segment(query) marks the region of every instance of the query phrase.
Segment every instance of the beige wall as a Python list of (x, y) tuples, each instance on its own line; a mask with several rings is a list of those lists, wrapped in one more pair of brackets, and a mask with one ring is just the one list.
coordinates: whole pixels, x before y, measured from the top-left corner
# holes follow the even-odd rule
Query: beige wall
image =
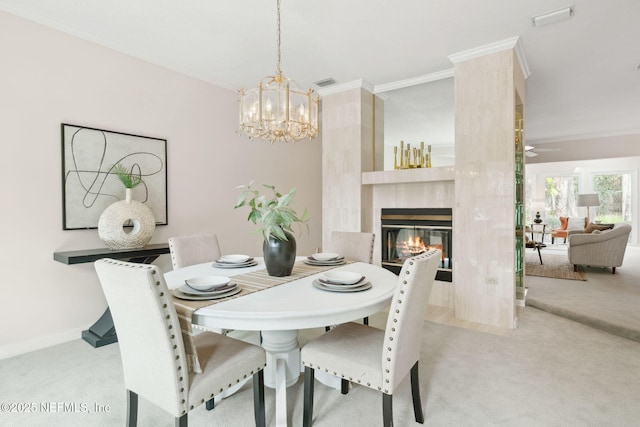
[[(168, 225), (156, 227), (152, 243), (165, 242), (170, 236), (208, 231), (217, 231), (224, 252), (262, 253), (260, 236), (251, 234), (255, 227), (245, 221), (248, 212), (233, 210), (238, 193), (235, 187), (254, 179), (259, 183), (270, 183), (285, 191), (294, 186), (298, 188), (295, 205), (310, 210), (310, 233), (305, 230), (298, 236), (299, 254), (309, 253), (321, 244), (321, 141), (271, 145), (263, 142), (252, 142), (235, 134), (237, 115), (237, 94), (170, 71), (0, 11), (0, 109), (2, 154), (0, 172), (4, 187), (0, 220), (3, 242), (0, 290), (3, 306), (0, 316), (0, 358), (76, 338), (103, 313), (106, 303), (91, 264), (69, 266), (53, 261), (53, 252), (103, 247), (96, 230), (62, 231), (60, 124), (64, 122), (104, 129), (168, 139)], [(170, 265), (165, 255), (158, 262), (164, 267)]]

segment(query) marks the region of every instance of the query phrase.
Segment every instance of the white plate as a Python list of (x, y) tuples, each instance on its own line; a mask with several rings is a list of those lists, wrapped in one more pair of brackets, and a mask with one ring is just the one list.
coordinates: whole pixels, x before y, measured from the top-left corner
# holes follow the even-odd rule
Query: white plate
[(192, 278), (185, 280), (186, 284), (190, 287), (198, 291), (204, 292), (211, 291), (215, 290), (215, 289), (226, 285), (230, 282), (230, 278), (223, 276), (206, 276), (204, 277), (200, 277)]
[(327, 280), (336, 284), (354, 284), (362, 280), (363, 275), (355, 272), (340, 270), (334, 270), (332, 271), (328, 271), (324, 273), (324, 276)]
[(235, 289), (215, 295), (195, 295), (187, 294), (183, 292), (179, 289), (174, 289), (173, 291), (174, 297), (185, 300), (192, 300), (196, 301), (205, 300), (211, 300), (220, 299), (235, 295), (242, 291), (241, 287), (237, 286)]
[(247, 255), (241, 254), (230, 254), (232, 255), (227, 255), (221, 256), (218, 260), (218, 262), (227, 263), (233, 263), (237, 264), (247, 262), (251, 257)]
[(320, 261), (328, 261), (333, 260), (339, 257), (339, 253), (324, 252), (322, 253), (316, 253), (310, 256), (312, 259)]
[(344, 289), (353, 288), (364, 285), (366, 282), (364, 275), (361, 280), (355, 283), (351, 284), (340, 284), (332, 282), (327, 281), (322, 278), (315, 279), (320, 283), (326, 287), (328, 287), (337, 289), (341, 288)]
[(212, 267), (227, 269), (241, 268), (250, 267), (257, 265), (258, 265), (258, 261), (252, 259), (248, 261), (243, 263), (236, 263), (218, 262), (214, 262)]
[(372, 284), (368, 282), (363, 283), (356, 286), (348, 286), (342, 285), (331, 287), (322, 283), (317, 280), (312, 281), (313, 286), (317, 288), (325, 291), (336, 292), (358, 292), (367, 290), (371, 288)]
[(235, 283), (229, 283), (229, 284), (211, 291), (198, 291), (191, 288), (187, 285), (183, 285), (178, 288), (181, 292), (186, 294), (200, 296), (213, 296), (225, 293), (235, 289), (238, 285)]
[(309, 265), (318, 266), (331, 266), (342, 265), (346, 263), (346, 262), (343, 257), (336, 260), (326, 261), (318, 261), (313, 259), (309, 257), (309, 258), (303, 260), (304, 263)]

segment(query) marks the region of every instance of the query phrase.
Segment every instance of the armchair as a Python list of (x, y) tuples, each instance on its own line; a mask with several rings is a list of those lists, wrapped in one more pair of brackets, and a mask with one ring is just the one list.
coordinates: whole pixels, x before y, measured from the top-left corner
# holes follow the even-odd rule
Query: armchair
[(574, 270), (576, 270), (578, 265), (586, 265), (612, 268), (612, 274), (615, 274), (615, 269), (622, 265), (631, 227), (628, 223), (616, 223), (612, 229), (602, 231), (598, 230), (592, 233), (574, 232), (569, 233), (568, 255), (570, 263), (574, 265)]
[(552, 236), (551, 234), (552, 244), (553, 244), (556, 238), (563, 238), (565, 243), (567, 242), (568, 232), (570, 230), (584, 230), (588, 223), (588, 217), (581, 218), (575, 217), (559, 217), (560, 221), (560, 227), (552, 230)]

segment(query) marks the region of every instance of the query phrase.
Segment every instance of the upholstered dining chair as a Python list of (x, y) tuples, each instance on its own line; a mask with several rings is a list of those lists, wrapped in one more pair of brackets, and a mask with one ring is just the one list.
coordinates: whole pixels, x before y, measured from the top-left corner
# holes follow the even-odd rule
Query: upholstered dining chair
[(172, 237), (168, 239), (172, 263), (174, 269), (216, 260), (221, 257), (221, 252), (218, 240), (216, 234), (211, 233), (185, 236)]
[[(220, 258), (221, 252), (217, 235), (213, 233), (202, 234), (172, 237), (168, 240), (173, 270), (193, 265), (216, 260)], [(209, 329), (214, 332), (226, 335), (231, 331), (227, 329)], [(207, 403), (207, 410), (213, 409), (214, 404), (213, 399)], [(198, 327), (197, 329), (203, 329)]]
[(410, 373), (415, 421), (424, 423), (420, 393), (418, 361), (420, 357), (422, 332), (428, 298), (441, 257), (440, 250), (431, 250), (423, 254), (407, 259), (404, 263), (400, 273), (390, 308), (385, 330), (351, 322), (337, 326), (304, 346), (301, 351), (301, 360), (305, 368), (304, 377), (304, 394), (303, 427), (312, 426), (313, 414), (314, 375), (316, 369), (342, 378), (343, 381), (353, 382), (382, 392), (382, 401), (383, 423), (385, 427), (391, 427), (393, 423), (392, 400), (393, 393), (402, 380)]
[(326, 246), (325, 251), (338, 253), (347, 259), (361, 262), (372, 263), (373, 259), (373, 250), (375, 239), (375, 234), (367, 232), (354, 232), (332, 231), (330, 238)]
[[(373, 251), (375, 239), (375, 234), (367, 232), (354, 232), (332, 231), (329, 241), (324, 251), (329, 252), (337, 253), (349, 260), (369, 263), (373, 263)], [(363, 323), (368, 325), (368, 317), (364, 317)], [(331, 329), (327, 325), (326, 330)]]
[(253, 375), (254, 409), (256, 426), (265, 426), (264, 389), (263, 369), (266, 363), (266, 355), (261, 347), (211, 332), (203, 332), (193, 337), (201, 373), (191, 372), (187, 358), (180, 323), (162, 272), (154, 265), (132, 263), (110, 259), (102, 259), (95, 262), (95, 267), (111, 311), (118, 338), (128, 399), (127, 404), (127, 426), (132, 427), (137, 425), (137, 407), (139, 395), (173, 415), (177, 427), (187, 427), (188, 414), (191, 410), (248, 377)]

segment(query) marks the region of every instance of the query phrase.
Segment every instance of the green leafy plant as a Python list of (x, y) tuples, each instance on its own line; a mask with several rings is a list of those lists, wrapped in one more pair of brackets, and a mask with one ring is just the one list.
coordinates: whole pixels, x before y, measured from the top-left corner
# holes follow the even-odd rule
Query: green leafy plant
[(234, 208), (249, 207), (250, 211), (247, 219), (255, 224), (260, 224), (259, 229), (255, 231), (262, 233), (264, 240), (268, 241), (270, 235), (280, 240), (288, 240), (285, 231), (293, 233), (292, 227), (294, 223), (305, 224), (308, 230), (307, 217), (307, 211), (306, 208), (300, 217), (290, 205), (296, 193), (296, 189), (292, 188), (287, 194), (283, 195), (276, 191), (275, 187), (271, 185), (263, 184), (264, 188), (270, 190), (271, 196), (260, 194), (260, 191), (252, 188), (253, 182), (248, 185), (236, 187), (244, 189), (240, 196)]
[(126, 188), (133, 188), (139, 185), (143, 182), (140, 173), (136, 174), (133, 172), (133, 168), (130, 170), (123, 165), (119, 163), (114, 165), (112, 169), (113, 172)]

